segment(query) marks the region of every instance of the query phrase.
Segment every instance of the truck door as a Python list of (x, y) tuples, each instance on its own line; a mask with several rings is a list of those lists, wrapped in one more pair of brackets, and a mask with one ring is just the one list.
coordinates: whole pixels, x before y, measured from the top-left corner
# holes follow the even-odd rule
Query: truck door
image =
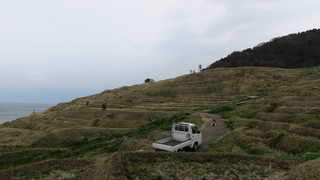
[(199, 129), (195, 126), (193, 126), (191, 127), (192, 131), (192, 136), (191, 134), (192, 138), (193, 141), (197, 141), (199, 145), (200, 143), (201, 145), (201, 137)]

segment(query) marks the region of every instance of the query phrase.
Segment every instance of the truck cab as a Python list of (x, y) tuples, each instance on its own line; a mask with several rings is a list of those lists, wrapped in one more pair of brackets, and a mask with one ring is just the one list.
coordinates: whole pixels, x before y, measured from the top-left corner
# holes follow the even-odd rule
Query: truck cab
[(191, 123), (184, 122), (180, 122), (178, 123), (174, 123), (172, 126), (171, 132), (171, 136), (163, 138), (152, 143), (152, 147), (157, 150), (163, 150), (167, 151), (174, 152), (180, 151), (187, 147), (191, 148), (197, 151), (202, 142), (201, 132), (200, 131), (195, 124)]

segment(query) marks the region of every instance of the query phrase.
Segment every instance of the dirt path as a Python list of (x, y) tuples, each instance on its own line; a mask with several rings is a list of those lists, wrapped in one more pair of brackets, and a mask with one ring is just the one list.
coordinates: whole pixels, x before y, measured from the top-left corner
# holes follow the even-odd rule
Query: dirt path
[[(223, 136), (228, 132), (228, 128), (227, 127), (224, 119), (219, 116), (211, 114), (205, 113), (200, 113), (201, 117), (203, 118), (205, 122), (201, 129), (202, 131), (202, 142), (203, 146), (207, 146), (210, 143), (218, 139)], [(216, 126), (212, 127), (210, 121), (210, 119), (212, 119), (216, 120)]]

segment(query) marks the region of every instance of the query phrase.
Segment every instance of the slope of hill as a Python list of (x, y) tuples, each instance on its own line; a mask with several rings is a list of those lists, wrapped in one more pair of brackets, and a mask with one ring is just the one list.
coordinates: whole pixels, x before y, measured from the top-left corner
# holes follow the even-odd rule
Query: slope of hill
[(263, 43), (251, 49), (248, 49), (241, 52), (235, 52), (228, 56), (212, 64), (207, 68), (228, 67), (255, 66), (276, 67), (286, 68), (290, 68), (311, 67), (320, 65), (320, 29), (316, 29), (305, 32), (296, 34), (292, 34), (287, 36), (276, 38), (267, 43)]
[[(237, 178), (254, 179), (291, 179), (295, 175), (294, 168), (301, 168), (299, 172), (305, 172), (304, 168), (317, 167), (319, 161), (309, 161), (320, 157), (320, 97), (319, 93), (320, 81), (320, 68), (287, 69), (260, 67), (240, 67), (238, 68), (219, 68), (153, 83), (125, 87), (78, 99), (55, 106), (43, 113), (36, 113), (28, 117), (22, 118), (0, 125), (0, 179), (46, 179), (104, 179), (108, 178), (112, 179), (183, 179), (197, 177), (209, 179), (233, 179)], [(221, 140), (213, 142), (200, 153), (162, 153), (154, 152), (150, 145), (154, 140), (169, 133), (170, 126), (173, 121), (179, 121), (184, 112), (192, 113), (184, 121), (196, 122), (200, 127), (203, 121), (200, 115), (204, 110), (219, 115), (227, 120), (227, 125), (232, 131)], [(101, 105), (107, 103), (107, 110), (102, 110)], [(37, 172), (32, 171), (37, 168)]]

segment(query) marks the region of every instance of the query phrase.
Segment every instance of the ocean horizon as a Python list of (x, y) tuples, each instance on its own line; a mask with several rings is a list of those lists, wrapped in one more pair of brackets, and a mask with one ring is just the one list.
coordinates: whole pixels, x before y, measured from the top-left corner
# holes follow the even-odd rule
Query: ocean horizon
[(0, 102), (0, 124), (4, 123), (5, 122), (15, 120), (15, 119), (30, 115), (31, 113), (36, 112), (42, 112), (44, 111), (52, 105), (46, 104), (28, 103), (10, 103)]

